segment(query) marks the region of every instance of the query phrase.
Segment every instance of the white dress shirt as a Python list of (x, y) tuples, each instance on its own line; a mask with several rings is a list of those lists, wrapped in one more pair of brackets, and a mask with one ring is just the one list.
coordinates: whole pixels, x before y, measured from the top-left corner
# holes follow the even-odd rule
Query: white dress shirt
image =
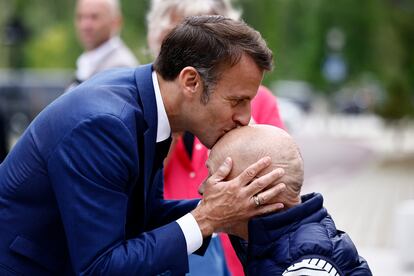
[[(179, 225), (184, 235), (186, 242), (188, 255), (192, 254), (195, 251), (201, 247), (203, 240), (202, 234), (197, 222), (191, 213), (189, 213), (184, 216), (180, 218), (176, 221)], [(157, 107), (158, 122), (157, 127), (157, 133), (156, 142), (160, 142), (165, 140), (169, 138), (171, 134), (171, 129), (162, 98), (159, 86), (157, 75), (154, 70), (152, 73), (152, 79), (154, 88)]]

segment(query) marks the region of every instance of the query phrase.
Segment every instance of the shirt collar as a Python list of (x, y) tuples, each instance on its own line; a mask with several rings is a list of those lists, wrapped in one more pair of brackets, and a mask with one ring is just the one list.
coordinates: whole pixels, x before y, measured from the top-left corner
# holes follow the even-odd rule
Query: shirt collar
[(98, 47), (92, 50), (85, 52), (78, 58), (77, 63), (77, 70), (76, 75), (79, 80), (85, 80), (91, 77), (95, 73), (96, 69), (105, 57), (112, 51), (117, 48), (121, 45), (121, 40), (119, 36), (113, 36), (112, 38), (102, 44)]
[(165, 140), (169, 138), (171, 134), (171, 129), (165, 108), (161, 94), (161, 92), (159, 86), (157, 75), (155, 71), (152, 72), (152, 77), (153, 85), (155, 93), (157, 108), (158, 121), (157, 126), (157, 135), (156, 142), (160, 142)]

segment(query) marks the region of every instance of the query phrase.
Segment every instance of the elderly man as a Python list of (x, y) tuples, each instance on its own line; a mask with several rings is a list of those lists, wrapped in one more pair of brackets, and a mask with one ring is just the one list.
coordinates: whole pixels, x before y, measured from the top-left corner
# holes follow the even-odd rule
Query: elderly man
[[(259, 207), (265, 202), (272, 200), (284, 203), (284, 209), (279, 212), (230, 225), (225, 231), (239, 237), (244, 240), (233, 239), (234, 245), (238, 248), (241, 259), (244, 260), (245, 269), (248, 275), (371, 275), (367, 262), (359, 255), (354, 245), (347, 234), (335, 228), (335, 224), (323, 206), (323, 197), (319, 194), (311, 194), (300, 196), (304, 175), (302, 158), (298, 148), (291, 137), (284, 130), (268, 125), (251, 125), (230, 131), (217, 142), (211, 151), (207, 164), (209, 172), (213, 175), (227, 156), (231, 156), (233, 160), (233, 169), (227, 177), (228, 180), (233, 179), (253, 161), (264, 156), (271, 156), (272, 164), (265, 170), (261, 174), (273, 168), (283, 168), (286, 174), (280, 179), (286, 186), (285, 191), (275, 198), (271, 199), (271, 195), (265, 191), (253, 197), (255, 204)], [(243, 241), (248, 241), (247, 250)]]
[(120, 7), (119, 0), (78, 0), (76, 6), (75, 25), (79, 40), (85, 51), (77, 60), (77, 65), (76, 78), (79, 83), (88, 79), (93, 75), (104, 70), (117, 67), (134, 67), (138, 65), (138, 62), (129, 48), (123, 42), (119, 36), (122, 24), (122, 17)]
[[(206, 182), (207, 191), (202, 200), (170, 201), (163, 200), (163, 160), (169, 148), (171, 132), (191, 131), (205, 145), (210, 148), (227, 132), (234, 128), (248, 124), (250, 120), (250, 101), (256, 94), (264, 73), (271, 68), (272, 55), (259, 33), (243, 23), (219, 16), (190, 17), (167, 36), (155, 63), (132, 69), (116, 69), (99, 74), (60, 97), (39, 114), (21, 137), (0, 168), (0, 274), (44, 275), (48, 274), (61, 275), (75, 274), (90, 275), (182, 275), (188, 271), (188, 255), (198, 250), (202, 252), (211, 235), (238, 221), (278, 210), (283, 206), (271, 199), (257, 208), (251, 198), (283, 175), (283, 170), (277, 169), (256, 179), (256, 175), (270, 164), (269, 156), (256, 161), (237, 177), (228, 182), (223, 181), (232, 168), (232, 162), (229, 158)], [(265, 191), (266, 197), (275, 198), (284, 187), (280, 184)]]

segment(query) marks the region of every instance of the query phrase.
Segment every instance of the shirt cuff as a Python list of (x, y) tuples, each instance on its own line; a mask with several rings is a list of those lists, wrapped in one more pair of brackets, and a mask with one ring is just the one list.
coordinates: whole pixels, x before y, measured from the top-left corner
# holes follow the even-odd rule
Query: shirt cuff
[(191, 254), (200, 248), (203, 242), (203, 239), (202, 234), (197, 222), (191, 213), (189, 213), (175, 221), (179, 224), (179, 225), (184, 235), (187, 247), (187, 252), (189, 256)]

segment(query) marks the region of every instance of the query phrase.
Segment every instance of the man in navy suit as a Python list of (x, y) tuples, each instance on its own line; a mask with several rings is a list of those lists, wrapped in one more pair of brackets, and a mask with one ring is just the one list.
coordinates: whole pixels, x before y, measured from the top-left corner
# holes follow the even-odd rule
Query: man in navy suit
[[(259, 34), (243, 23), (216, 16), (191, 17), (171, 32), (164, 42), (159, 56), (153, 65), (147, 65), (133, 69), (118, 69), (100, 74), (63, 95), (41, 112), (24, 133), (0, 167), (0, 275), (49, 275), (95, 274), (112, 275), (182, 275), (188, 271), (188, 255), (198, 250), (201, 254), (209, 236), (240, 221), (280, 209), (283, 205), (272, 200), (285, 188), (282, 184), (263, 190), (283, 175), (283, 170), (274, 170), (260, 177), (255, 176), (270, 164), (270, 157), (265, 157), (253, 164), (231, 181), (223, 181), (232, 169), (232, 161), (228, 157), (216, 173), (206, 180), (203, 200), (177, 201), (163, 201), (162, 163), (169, 147), (171, 132), (191, 131), (208, 147), (212, 147), (220, 137), (233, 128), (248, 124), (250, 117), (250, 101), (255, 95), (264, 72), (271, 69), (272, 54)], [(262, 193), (267, 200), (256, 206), (254, 196)]]

